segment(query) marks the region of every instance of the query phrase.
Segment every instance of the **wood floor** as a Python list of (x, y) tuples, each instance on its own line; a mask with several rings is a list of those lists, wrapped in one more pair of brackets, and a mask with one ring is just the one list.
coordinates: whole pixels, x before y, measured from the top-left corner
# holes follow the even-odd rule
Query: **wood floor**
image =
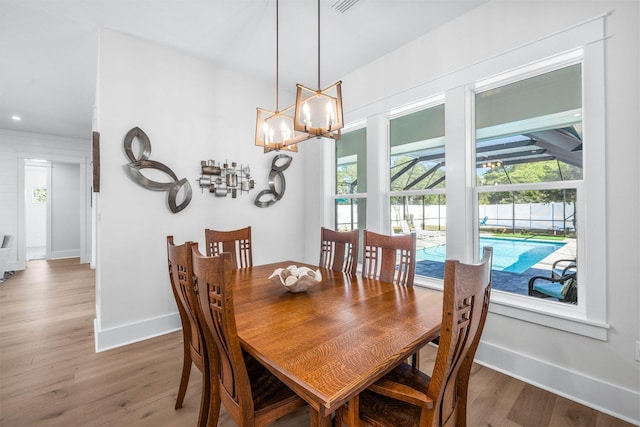
[[(195, 426), (200, 394), (199, 371), (194, 367), (183, 409), (174, 410), (182, 360), (182, 335), (177, 332), (98, 354), (94, 352), (93, 321), (95, 317), (95, 291), (94, 272), (76, 259), (67, 260), (30, 262), (26, 271), (19, 272), (0, 286), (0, 427), (74, 426)], [(472, 375), (468, 405), (470, 426), (632, 426), (626, 423), (476, 364)], [(308, 410), (304, 409), (274, 424), (281, 427), (295, 427), (308, 425)], [(422, 366), (429, 371), (435, 355), (435, 348), (429, 347), (422, 351)], [(218, 426), (235, 426), (223, 409)]]

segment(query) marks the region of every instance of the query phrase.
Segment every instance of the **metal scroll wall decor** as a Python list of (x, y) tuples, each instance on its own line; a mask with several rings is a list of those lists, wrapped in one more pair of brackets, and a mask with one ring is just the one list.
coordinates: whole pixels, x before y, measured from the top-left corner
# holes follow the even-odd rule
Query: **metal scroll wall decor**
[[(279, 201), (283, 196), (285, 191), (286, 185), (285, 177), (283, 173), (290, 165), (292, 161), (292, 157), (284, 154), (279, 154), (273, 157), (271, 169), (269, 176), (269, 188), (261, 191), (257, 196), (254, 202), (257, 207), (264, 208), (268, 207)], [(280, 191), (277, 190), (275, 182), (277, 177), (280, 182)], [(280, 164), (277, 163), (281, 160)], [(268, 200), (263, 200), (265, 198)]]
[[(134, 126), (126, 135), (124, 141), (124, 149), (127, 156), (131, 162), (127, 165), (131, 178), (142, 186), (150, 190), (157, 191), (168, 191), (168, 201), (169, 209), (174, 213), (180, 212), (190, 203), (192, 195), (192, 190), (190, 185), (186, 178), (178, 179), (172, 170), (162, 163), (148, 159), (151, 152), (151, 144), (149, 138), (142, 129)], [(155, 169), (165, 173), (174, 181), (171, 182), (159, 182), (146, 178), (141, 172), (142, 169)], [(141, 151), (140, 158), (135, 158), (132, 147), (135, 137), (141, 142)], [(183, 190), (183, 200), (178, 205), (176, 200), (180, 190)]]
[(238, 193), (247, 192), (254, 188), (254, 181), (251, 177), (249, 165), (244, 167), (241, 165), (237, 170), (237, 162), (232, 162), (230, 168), (226, 161), (222, 166), (218, 165), (212, 160), (201, 161), (201, 176), (197, 179), (201, 188), (208, 188), (209, 192), (214, 194), (219, 197), (224, 197), (231, 193), (232, 198), (236, 198)]

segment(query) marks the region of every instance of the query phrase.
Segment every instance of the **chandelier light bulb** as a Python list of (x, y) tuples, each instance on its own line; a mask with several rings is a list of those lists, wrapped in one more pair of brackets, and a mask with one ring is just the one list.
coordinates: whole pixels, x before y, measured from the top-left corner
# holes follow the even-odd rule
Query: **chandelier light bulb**
[(327, 128), (330, 132), (332, 129), (332, 125), (335, 121), (335, 111), (332, 105), (331, 101), (328, 101), (326, 105), (327, 115), (327, 120), (326, 118), (327, 124)]
[(281, 131), (281, 140), (284, 141), (289, 140), (291, 137), (291, 131), (284, 120), (282, 120), (280, 125)]
[(305, 102), (303, 106), (303, 111), (305, 119), (304, 118), (305, 130), (311, 128), (311, 114), (309, 106), (307, 102)]

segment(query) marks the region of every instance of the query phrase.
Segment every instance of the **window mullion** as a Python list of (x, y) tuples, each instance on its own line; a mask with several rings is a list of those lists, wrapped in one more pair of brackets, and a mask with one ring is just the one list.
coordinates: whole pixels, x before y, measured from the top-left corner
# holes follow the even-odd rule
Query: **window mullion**
[(389, 181), (388, 152), (388, 119), (382, 115), (377, 115), (368, 118), (367, 123), (367, 139), (369, 142), (367, 152), (367, 192), (369, 196), (367, 199), (367, 228), (383, 233), (389, 233), (390, 212), (388, 192)]
[(470, 224), (469, 213), (473, 211), (472, 188), (469, 167), (473, 153), (469, 151), (472, 147), (470, 139), (474, 136), (471, 111), (472, 96), (469, 88), (462, 86), (450, 90), (445, 93), (445, 145), (446, 161), (447, 235), (446, 258), (451, 259), (458, 259), (469, 263), (473, 258), (473, 230)]

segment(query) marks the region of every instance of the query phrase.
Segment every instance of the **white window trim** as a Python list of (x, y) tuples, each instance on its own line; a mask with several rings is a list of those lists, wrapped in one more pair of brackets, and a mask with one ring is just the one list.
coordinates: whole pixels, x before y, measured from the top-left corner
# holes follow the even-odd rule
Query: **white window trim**
[[(576, 212), (578, 226), (578, 274), (581, 279), (577, 306), (526, 297), (522, 297), (499, 291), (493, 293), (491, 312), (528, 321), (606, 341), (609, 326), (606, 322), (606, 234), (604, 227), (606, 223), (604, 204), (606, 191), (604, 187), (605, 179), (604, 158), (605, 154), (604, 75), (604, 48), (601, 40), (579, 49), (523, 67), (520, 76), (517, 69), (505, 74), (505, 81), (492, 77), (490, 86), (485, 82), (468, 86), (473, 95), (477, 91), (523, 79), (581, 61), (583, 77), (583, 111), (582, 118), (585, 146), (583, 161), (583, 180), (553, 183), (539, 183), (534, 185), (538, 189), (576, 188), (579, 200)], [(502, 185), (497, 188), (477, 187), (473, 185), (474, 207), (479, 192), (525, 190), (532, 185), (511, 185)], [(477, 242), (477, 230), (473, 240)], [(475, 172), (475, 165), (469, 165)], [(597, 224), (593, 228), (588, 224)], [(475, 148), (475, 137), (472, 143)]]
[[(322, 146), (322, 156), (324, 164), (330, 164), (331, 168), (324, 168), (324, 170), (330, 169), (331, 173), (326, 176), (324, 181), (325, 189), (325, 200), (329, 201), (324, 208), (324, 224), (328, 224), (330, 228), (336, 229), (335, 214), (335, 202), (339, 199), (367, 199), (367, 192), (362, 193), (336, 194), (336, 166), (337, 162), (336, 153), (336, 141), (332, 139), (328, 139)], [(366, 120), (360, 120), (346, 124), (342, 131), (343, 134), (361, 129), (366, 128)]]

